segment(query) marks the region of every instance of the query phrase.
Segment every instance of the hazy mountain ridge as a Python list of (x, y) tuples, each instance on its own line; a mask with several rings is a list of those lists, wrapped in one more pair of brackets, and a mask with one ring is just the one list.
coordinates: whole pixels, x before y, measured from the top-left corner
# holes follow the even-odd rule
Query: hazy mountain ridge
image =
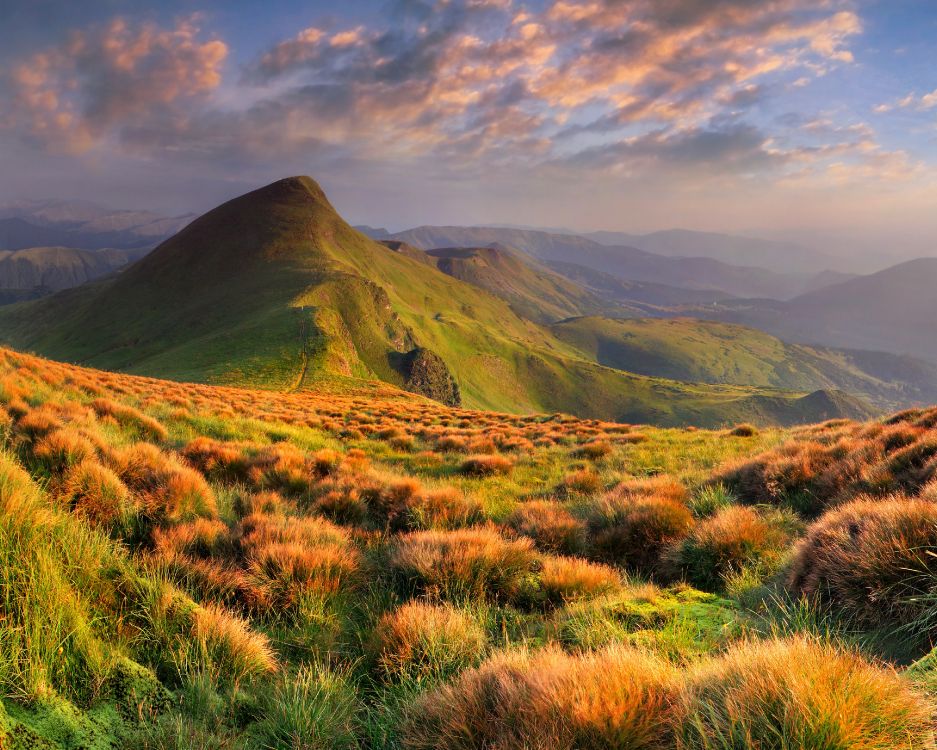
[(720, 291), (731, 296), (788, 299), (816, 287), (815, 274), (787, 274), (750, 266), (738, 266), (703, 257), (668, 257), (629, 246), (608, 246), (579, 235), (554, 234), (532, 230), (486, 227), (444, 227), (422, 226), (393, 234), (391, 238), (404, 241), (425, 250), (441, 247), (471, 247), (488, 246), (495, 243), (520, 250), (543, 262), (568, 262), (573, 258), (577, 264), (630, 281), (646, 282), (699, 290)]
[(0, 249), (18, 250), (31, 247), (62, 246), (81, 249), (128, 248), (151, 247), (179, 230), (195, 217), (191, 214), (175, 217), (167, 217), (150, 211), (136, 210), (112, 210), (93, 203), (81, 201), (40, 200), (14, 202), (0, 207)]
[(933, 294), (937, 279), (937, 258), (921, 258), (893, 266), (873, 274), (858, 277), (782, 302), (766, 300), (735, 300), (712, 306), (686, 308), (685, 314), (747, 324), (793, 341), (847, 348), (876, 350), (937, 360), (937, 339), (934, 335), (934, 322), (937, 318), (937, 299)]

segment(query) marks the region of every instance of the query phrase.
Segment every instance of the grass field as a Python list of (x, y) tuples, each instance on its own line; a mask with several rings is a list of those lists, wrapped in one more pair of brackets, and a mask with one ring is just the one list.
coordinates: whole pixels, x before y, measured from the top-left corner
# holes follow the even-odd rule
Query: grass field
[(711, 748), (764, 750), (933, 748), (937, 672), (930, 648), (937, 631), (937, 411), (918, 410), (873, 423), (835, 422), (783, 430), (738, 425), (719, 431), (663, 429), (554, 415), (517, 415), (450, 408), (379, 383), (342, 381), (343, 390), (276, 392), (188, 384), (82, 369), (2, 349), (0, 356), (0, 651), (0, 746), (63, 748)]

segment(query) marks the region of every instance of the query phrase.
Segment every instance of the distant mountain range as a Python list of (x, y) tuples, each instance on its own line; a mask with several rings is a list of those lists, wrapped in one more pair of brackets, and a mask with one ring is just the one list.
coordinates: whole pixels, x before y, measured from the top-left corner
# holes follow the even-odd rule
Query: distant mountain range
[(874, 274), (857, 277), (783, 302), (768, 300), (734, 300), (706, 306), (693, 306), (683, 309), (681, 313), (751, 325), (791, 341), (851, 348), (873, 349), (937, 360), (937, 297), (933, 291), (937, 286), (937, 258), (921, 258), (896, 265)]
[(10, 250), (53, 246), (86, 249), (152, 247), (178, 231), (193, 219), (194, 215), (168, 217), (147, 211), (113, 210), (89, 202), (44, 200), (40, 201), (21, 201), (0, 206), (0, 249)]
[(588, 238), (605, 245), (616, 246), (624, 245), (631, 246), (656, 254), (671, 257), (706, 257), (735, 265), (760, 267), (780, 273), (813, 275), (817, 269), (836, 269), (843, 265), (844, 260), (795, 243), (770, 240), (718, 233), (713, 233), (679, 229), (674, 229), (645, 234), (632, 234), (617, 232), (595, 232), (584, 234)]
[(445, 227), (423, 226), (380, 238), (402, 241), (424, 250), (446, 247), (481, 247), (494, 245), (519, 250), (544, 263), (574, 263), (624, 280), (660, 284), (673, 287), (723, 292), (727, 296), (787, 299), (820, 287), (829, 282), (829, 273), (782, 273), (750, 265), (740, 266), (705, 257), (668, 257), (629, 246), (609, 246), (578, 235), (555, 234), (533, 230), (489, 227)]
[(148, 248), (133, 250), (115, 249), (87, 250), (59, 247), (35, 247), (13, 251), (0, 250), (0, 305), (28, 299), (34, 299), (106, 276), (126, 266), (149, 252)]
[(143, 256), (162, 240), (176, 232), (191, 220), (192, 216), (166, 217), (147, 211), (113, 211), (91, 203), (76, 201), (22, 201), (0, 207), (0, 304), (36, 298), (93, 280), (117, 271)]

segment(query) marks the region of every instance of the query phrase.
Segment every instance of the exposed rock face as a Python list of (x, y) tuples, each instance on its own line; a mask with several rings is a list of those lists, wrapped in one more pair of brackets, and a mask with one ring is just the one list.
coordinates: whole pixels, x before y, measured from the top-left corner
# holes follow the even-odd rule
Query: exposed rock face
[(405, 378), (405, 388), (409, 391), (423, 395), (451, 406), (461, 406), (461, 397), (458, 386), (445, 363), (437, 354), (423, 347), (417, 347), (406, 354), (403, 361), (403, 374)]

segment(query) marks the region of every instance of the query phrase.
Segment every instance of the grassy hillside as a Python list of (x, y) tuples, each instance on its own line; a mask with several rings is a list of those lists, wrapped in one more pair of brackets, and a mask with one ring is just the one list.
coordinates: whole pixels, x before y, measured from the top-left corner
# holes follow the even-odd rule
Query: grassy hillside
[(484, 289), (507, 301), (519, 315), (540, 323), (550, 323), (572, 316), (612, 312), (615, 307), (576, 283), (506, 249), (483, 248), (444, 248), (429, 250), (426, 254), (435, 261), (437, 268), (448, 275)]
[[(551, 327), (557, 337), (573, 345), (603, 365), (641, 374), (695, 382), (740, 384), (795, 390), (837, 389), (859, 394), (884, 408), (916, 403), (925, 404), (937, 401), (937, 366), (921, 360), (904, 362), (895, 357), (879, 353), (830, 349), (788, 344), (764, 332), (742, 326), (686, 318), (666, 319), (617, 319), (582, 317), (559, 322)], [(884, 371), (882, 364), (893, 359), (892, 367)]]
[[(430, 350), (448, 367), (466, 405), (519, 412), (553, 410), (632, 421), (710, 425), (752, 419), (788, 424), (805, 420), (803, 394), (727, 386), (690, 385), (637, 376), (597, 365), (543, 327), (519, 316), (505, 301), (366, 237), (341, 220), (317, 184), (308, 178), (288, 178), (234, 200), (204, 215), (114, 280), (62, 293), (50, 299), (0, 310), (0, 337), (13, 345), (59, 358), (111, 369), (182, 380), (255, 385), (284, 390), (374, 377), (403, 388), (415, 380), (405, 367), (416, 350)], [(845, 404), (841, 417), (865, 414), (860, 404)]]
[(933, 410), (910, 411), (873, 424), (839, 421), (790, 430), (662, 430), (554, 415), (515, 415), (455, 409), (375, 383), (358, 393), (284, 393), (186, 384), (83, 369), (0, 349), (0, 746), (51, 750), (137, 748), (449, 750), (606, 747), (757, 750), (792, 748), (934, 749), (937, 660), (930, 650), (937, 632), (937, 563), (919, 551), (937, 548)]

